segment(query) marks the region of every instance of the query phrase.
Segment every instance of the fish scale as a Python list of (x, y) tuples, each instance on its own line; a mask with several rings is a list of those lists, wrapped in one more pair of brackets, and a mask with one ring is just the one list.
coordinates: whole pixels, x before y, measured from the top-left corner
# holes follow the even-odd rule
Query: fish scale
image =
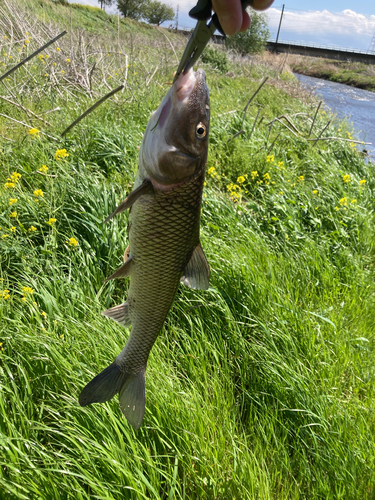
[[(129, 236), (129, 248), (134, 260), (134, 266), (130, 275), (131, 281), (128, 295), (129, 311), (130, 317), (134, 319), (130, 337), (119, 363), (120, 367), (124, 366), (132, 373), (136, 373), (146, 365), (149, 353), (159, 333), (177, 290), (182, 273), (194, 249), (199, 243), (199, 232), (201, 201), (204, 174), (204, 170), (198, 175), (170, 193), (159, 191), (154, 195), (141, 197), (133, 206), (131, 213), (131, 230)], [(163, 230), (157, 238), (149, 238), (156, 230)], [(137, 271), (138, 266), (142, 272)], [(166, 197), (169, 202), (165, 203)]]

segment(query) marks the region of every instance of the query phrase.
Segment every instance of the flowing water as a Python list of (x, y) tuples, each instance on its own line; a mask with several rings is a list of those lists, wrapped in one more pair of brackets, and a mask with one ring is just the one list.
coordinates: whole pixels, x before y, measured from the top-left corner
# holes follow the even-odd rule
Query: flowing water
[(364, 146), (369, 153), (372, 161), (375, 161), (375, 93), (341, 84), (303, 75), (296, 74), (296, 76), (303, 86), (312, 89), (314, 93), (321, 97), (327, 106), (341, 118), (345, 118), (352, 123), (358, 139), (373, 144)]

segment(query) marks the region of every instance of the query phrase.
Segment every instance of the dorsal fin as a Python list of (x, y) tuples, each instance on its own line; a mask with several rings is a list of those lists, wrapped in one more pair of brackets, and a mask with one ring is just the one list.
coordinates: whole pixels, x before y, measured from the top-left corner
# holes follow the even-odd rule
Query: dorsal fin
[(209, 286), (210, 269), (207, 260), (201, 245), (200, 242), (195, 248), (189, 261), (184, 271), (184, 274), (180, 281), (187, 286), (194, 289), (198, 289), (207, 290)]
[(141, 195), (149, 193), (152, 191), (152, 184), (149, 179), (145, 179), (142, 184), (128, 195), (126, 199), (122, 202), (120, 204), (112, 214), (105, 219), (105, 223), (111, 219), (117, 214), (122, 212), (131, 207), (134, 203)]

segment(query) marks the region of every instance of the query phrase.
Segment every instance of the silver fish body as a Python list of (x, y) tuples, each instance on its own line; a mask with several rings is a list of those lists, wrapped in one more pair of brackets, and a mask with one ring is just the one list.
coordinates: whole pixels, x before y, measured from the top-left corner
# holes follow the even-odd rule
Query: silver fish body
[(134, 190), (112, 215), (130, 207), (127, 260), (109, 279), (130, 276), (130, 286), (126, 302), (102, 313), (126, 326), (132, 324), (130, 336), (124, 348), (113, 363), (91, 381), (80, 394), (79, 401), (82, 406), (96, 402), (105, 402), (119, 392), (120, 407), (131, 425), (137, 430), (141, 425), (145, 409), (145, 373), (149, 354), (167, 316), (180, 282), (193, 288), (207, 289), (209, 282), (209, 266), (200, 244), (199, 233), (202, 194), (207, 156), (209, 124), (209, 99), (204, 72), (200, 70), (196, 73), (191, 70), (185, 75), (180, 75), (150, 120), (145, 133), (139, 157), (139, 167)]

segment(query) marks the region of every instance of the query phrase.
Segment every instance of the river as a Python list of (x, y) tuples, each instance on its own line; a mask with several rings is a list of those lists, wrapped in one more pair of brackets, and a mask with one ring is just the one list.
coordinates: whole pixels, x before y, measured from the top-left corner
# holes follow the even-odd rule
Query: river
[(311, 88), (316, 95), (321, 96), (327, 106), (341, 118), (345, 118), (352, 123), (358, 139), (372, 144), (365, 147), (369, 153), (373, 162), (375, 159), (375, 92), (368, 91), (341, 84), (298, 74), (295, 75), (303, 86)]

